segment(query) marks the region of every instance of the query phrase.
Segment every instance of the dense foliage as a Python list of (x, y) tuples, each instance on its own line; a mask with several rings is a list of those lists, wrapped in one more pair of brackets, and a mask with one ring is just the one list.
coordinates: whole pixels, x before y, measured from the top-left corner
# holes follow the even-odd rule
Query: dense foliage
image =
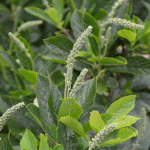
[(150, 127), (149, 123), (150, 105), (150, 61), (149, 57), (150, 49), (150, 2), (139, 0), (135, 5), (135, 1), (129, 0), (46, 0), (36, 1), (38, 0), (6, 0), (0, 3), (0, 107), (0, 150), (7, 150), (78, 150), (76, 149), (87, 150), (97, 149), (106, 150), (133, 150), (137, 149), (148, 150), (150, 146)]

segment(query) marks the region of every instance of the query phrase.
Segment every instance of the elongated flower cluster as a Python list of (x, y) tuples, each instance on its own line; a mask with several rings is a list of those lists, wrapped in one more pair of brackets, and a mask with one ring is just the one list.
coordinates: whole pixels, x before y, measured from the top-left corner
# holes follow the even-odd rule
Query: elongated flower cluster
[(21, 31), (26, 29), (27, 28), (38, 25), (42, 24), (44, 22), (42, 20), (39, 20), (35, 21), (29, 21), (20, 25), (17, 29), (17, 31), (16, 35), (18, 35), (19, 31), (20, 33)]
[(13, 106), (4, 113), (0, 118), (0, 132), (3, 128), (3, 127), (9, 118), (13, 113), (21, 108), (25, 105), (24, 102), (20, 102), (22, 103), (19, 103)]
[(139, 129), (138, 137), (142, 137), (144, 134), (144, 133), (146, 126), (146, 111), (145, 107), (142, 107), (141, 112), (141, 117)]
[(74, 98), (76, 92), (78, 91), (82, 84), (83, 80), (84, 79), (86, 74), (88, 71), (88, 69), (84, 68), (78, 77), (76, 81), (73, 86), (73, 87), (70, 92), (69, 94), (69, 98), (70, 97)]
[(77, 40), (73, 47), (73, 49), (71, 51), (69, 57), (68, 55), (67, 63), (67, 67), (66, 65), (67, 70), (67, 74), (65, 74), (65, 84), (66, 84), (68, 89), (67, 89), (68, 91), (68, 95), (71, 88), (71, 84), (72, 78), (73, 66), (75, 62), (75, 57), (77, 56), (78, 52), (81, 48), (85, 42), (88, 36), (89, 34), (90, 36), (93, 27), (91, 26), (89, 26), (81, 35)]
[(105, 137), (116, 128), (118, 124), (117, 123), (113, 123), (105, 127), (97, 134), (96, 134), (94, 138), (91, 139), (93, 140), (89, 142), (89, 150), (91, 150), (100, 144), (102, 139), (104, 139), (104, 137)]
[(16, 45), (18, 45), (18, 47), (24, 51), (27, 51), (24, 44), (12, 33), (10, 31), (8, 34), (11, 39), (13, 40)]
[(13, 33), (9, 32), (8, 34), (9, 36), (14, 42), (21, 50), (25, 51), (28, 57), (31, 58), (31, 56), (27, 49), (25, 47), (24, 43), (21, 42)]
[(108, 44), (109, 40), (110, 40), (111, 32), (111, 27), (109, 27), (106, 32), (105, 39), (106, 44)]
[(141, 137), (144, 136), (144, 132), (146, 127), (146, 111), (145, 107), (142, 107), (141, 112), (141, 117), (139, 129), (136, 142), (133, 144), (133, 149), (131, 150), (135, 150), (137, 146), (138, 148), (139, 144), (138, 143)]
[(110, 13), (108, 14), (111, 18), (115, 13), (115, 12), (118, 6), (125, 2), (127, 0), (119, 0), (115, 2)]
[(130, 28), (135, 29), (144, 29), (144, 26), (139, 24), (131, 23), (131, 22), (124, 19), (118, 18), (110, 18), (108, 21), (103, 24), (103, 26), (109, 24), (113, 23), (114, 24), (123, 26), (132, 29)]

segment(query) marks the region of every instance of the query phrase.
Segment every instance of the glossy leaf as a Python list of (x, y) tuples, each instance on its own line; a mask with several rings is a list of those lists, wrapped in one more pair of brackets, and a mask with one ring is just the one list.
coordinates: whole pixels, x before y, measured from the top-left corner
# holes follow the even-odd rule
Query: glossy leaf
[(87, 29), (88, 26), (91, 25), (93, 27), (92, 32), (95, 36), (99, 37), (99, 27), (96, 20), (95, 21), (94, 17), (87, 13), (84, 13), (83, 20), (84, 30)]
[(56, 52), (64, 56), (68, 56), (70, 52), (70, 51), (73, 47), (73, 44), (66, 36), (62, 35), (57, 35), (59, 36), (55, 36), (45, 39), (44, 38), (44, 42), (49, 50), (55, 52)]
[(105, 126), (106, 128), (106, 126), (101, 117), (101, 116), (98, 111), (92, 111), (91, 115), (90, 116), (90, 120), (89, 121), (90, 125), (95, 132), (97, 133), (101, 131)]
[(40, 120), (40, 111), (38, 107), (33, 104), (29, 104), (26, 106), (29, 111), (32, 115), (36, 121), (40, 126), (42, 129), (43, 127), (42, 122)]
[(34, 135), (30, 130), (26, 129), (26, 130), (20, 142), (20, 145), (22, 149), (24, 148), (28, 150), (37, 150), (37, 140)]
[(53, 21), (57, 24), (59, 24), (59, 21), (58, 14), (55, 8), (52, 8), (48, 9), (48, 7), (45, 11)]
[(21, 75), (23, 75), (26, 80), (31, 83), (36, 84), (37, 80), (37, 72), (33, 72), (35, 71), (21, 69), (19, 67), (19, 73), (20, 71)]
[(77, 10), (76, 9), (72, 15), (71, 22), (71, 26), (73, 30), (74, 35), (76, 39), (81, 35), (83, 31), (84, 31), (82, 27), (82, 23), (83, 15), (81, 11)]
[(82, 114), (82, 110), (81, 106), (77, 103), (75, 99), (71, 98), (68, 98), (61, 104), (60, 109), (58, 115), (58, 119), (60, 119), (60, 118), (65, 116), (69, 116), (77, 120), (78, 120), (81, 114)]
[(99, 55), (99, 49), (100, 51), (99, 47), (100, 47), (98, 40), (96, 36), (93, 35), (89, 37), (90, 44), (91, 46), (91, 50), (94, 55), (97, 56)]
[(123, 66), (113, 66), (106, 68), (109, 70), (114, 72), (129, 73), (137, 75), (149, 75), (150, 73), (150, 60), (146, 58), (145, 58), (142, 56), (131, 56), (127, 58), (128, 64)]
[(84, 83), (84, 85), (79, 90), (75, 96), (76, 99), (79, 98), (78, 101), (78, 105), (79, 103), (81, 107), (82, 106), (83, 111), (83, 115), (82, 113), (81, 118), (83, 117), (90, 112), (91, 109), (94, 101), (95, 100), (96, 92), (96, 78), (93, 79), (88, 81)]
[(137, 36), (135, 32), (128, 30), (119, 30), (118, 33), (118, 35), (124, 38), (125, 38), (131, 43), (135, 42), (136, 38), (136, 36)]
[(39, 150), (49, 150), (49, 146), (48, 145), (47, 140), (43, 134), (40, 134), (40, 143)]
[(57, 23), (53, 20), (51, 19), (53, 18), (50, 18), (49, 14), (41, 9), (36, 7), (32, 7), (34, 6), (30, 7), (26, 7), (25, 10), (29, 13), (35, 16), (40, 18), (41, 19), (42, 19), (51, 24), (56, 25)]
[(59, 122), (58, 125), (57, 138), (58, 136), (58, 143), (63, 145), (63, 146), (65, 150), (70, 149), (75, 149), (73, 150), (80, 149), (81, 149), (80, 142), (79, 144), (78, 139), (77, 137), (72, 130), (65, 125), (61, 122)]
[(51, 136), (50, 127), (51, 122), (52, 124), (52, 118), (51, 120), (50, 112), (48, 104), (48, 100), (50, 95), (51, 89), (50, 87), (48, 78), (45, 77), (39, 74), (37, 76), (37, 85), (36, 89), (38, 102), (40, 110), (40, 115), (41, 119), (40, 119), (42, 123), (44, 130), (49, 134), (47, 135)]
[(83, 51), (79, 51), (77, 55), (77, 57), (84, 57), (91, 56), (91, 54), (87, 52)]
[(46, 60), (48, 60), (52, 62), (58, 63), (66, 65), (67, 64), (66, 60), (62, 55), (55, 53), (51, 52), (53, 53), (49, 53), (45, 55), (42, 55), (42, 58)]
[(60, 144), (56, 145), (55, 146), (53, 149), (54, 150), (64, 150), (63, 146)]
[(125, 115), (131, 111), (134, 107), (135, 99), (135, 95), (129, 95), (131, 96), (126, 96), (122, 98), (121, 98), (113, 103), (111, 105), (107, 110), (106, 113), (114, 113), (113, 117), (107, 122), (109, 124), (117, 118), (123, 115)]
[(18, 65), (14, 59), (15, 58), (13, 58), (5, 51), (0, 51), (0, 54), (2, 58), (6, 61), (7, 61), (8, 64), (12, 67), (14, 71), (18, 72), (19, 65)]
[(98, 20), (102, 20), (107, 17), (108, 13), (107, 11), (106, 11), (102, 8), (100, 8), (96, 14), (94, 16), (95, 19)]
[(63, 16), (64, 10), (64, 1), (62, 0), (54, 0), (52, 1), (55, 9), (56, 9), (59, 20), (60, 23), (61, 21)]
[(99, 62), (101, 65), (123, 65), (127, 64), (127, 60), (123, 57), (121, 56), (119, 56), (115, 58), (105, 57), (101, 58)]
[(84, 137), (85, 139), (85, 133), (83, 129), (83, 127), (80, 122), (73, 118), (69, 116), (64, 116), (66, 117), (62, 117), (61, 116), (60, 121), (66, 125), (68, 127), (79, 134), (80, 135)]
[(129, 126), (133, 124), (138, 120), (140, 119), (140, 118), (132, 116), (124, 115), (122, 116), (121, 116), (112, 122), (113, 123), (118, 123), (118, 126), (115, 128), (118, 129), (124, 127)]
[(129, 127), (125, 128), (120, 129), (120, 131), (119, 131), (116, 138), (115, 139), (111, 139), (106, 142), (105, 142), (99, 145), (102, 147), (105, 147), (114, 146), (124, 142), (131, 138), (136, 136), (137, 134), (137, 130), (131, 127)]
[(49, 83), (51, 87), (51, 90), (48, 101), (49, 110), (54, 123), (57, 125), (58, 121), (57, 123), (57, 117), (60, 106), (62, 101), (59, 99), (62, 98), (60, 91), (58, 89), (51, 80), (49, 76)]

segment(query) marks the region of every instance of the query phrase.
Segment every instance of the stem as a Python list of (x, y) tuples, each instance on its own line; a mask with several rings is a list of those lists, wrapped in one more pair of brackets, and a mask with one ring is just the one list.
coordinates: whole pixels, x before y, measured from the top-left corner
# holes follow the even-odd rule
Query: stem
[(86, 6), (85, 8), (86, 0), (83, 0), (83, 6), (82, 10), (83, 8), (83, 13), (86, 12)]

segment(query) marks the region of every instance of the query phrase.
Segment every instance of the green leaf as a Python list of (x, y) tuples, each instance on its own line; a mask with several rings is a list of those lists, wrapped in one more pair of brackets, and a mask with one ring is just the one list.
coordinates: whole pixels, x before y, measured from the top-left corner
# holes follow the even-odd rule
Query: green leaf
[(82, 25), (83, 15), (81, 11), (77, 10), (76, 9), (72, 15), (71, 22), (71, 27), (73, 31), (75, 38), (76, 40), (79, 36), (80, 38), (80, 36), (84, 30), (83, 31)]
[(100, 51), (99, 47), (100, 47), (98, 40), (96, 36), (93, 35), (89, 37), (90, 44), (91, 46), (91, 50), (94, 55), (97, 56), (99, 55), (99, 49)]
[(129, 126), (133, 124), (138, 120), (140, 119), (140, 118), (132, 116), (124, 115), (125, 116), (121, 116), (112, 122), (113, 123), (118, 123), (118, 126), (114, 129), (118, 129), (124, 127)]
[(95, 132), (98, 133), (99, 132), (106, 126), (101, 117), (101, 116), (98, 111), (92, 111), (92, 112), (90, 116), (90, 120), (89, 121), (90, 125)]
[(68, 56), (70, 52), (70, 51), (73, 47), (73, 44), (66, 36), (62, 35), (57, 35), (59, 36), (55, 36), (45, 39), (44, 38), (44, 42), (47, 48), (51, 51), (56, 52), (64, 56)]
[(1, 150), (14, 150), (11, 144), (9, 139), (8, 138), (8, 134), (3, 141), (2, 140), (1, 147), (0, 146)]
[(15, 48), (16, 56), (18, 57), (20, 64), (21, 65), (23, 69), (32, 70), (34, 69), (33, 63), (33, 59), (32, 61), (29, 56), (28, 56), (26, 52), (21, 49), (16, 45), (14, 46)]
[(58, 112), (60, 108), (61, 102), (63, 102), (59, 99), (62, 98), (61, 94), (57, 87), (56, 87), (54, 83), (53, 84), (51, 80), (49, 76), (49, 85), (51, 86), (51, 90), (48, 101), (49, 110), (54, 123), (57, 125), (58, 121), (57, 123), (57, 118)]
[(30, 54), (33, 60), (34, 56), (34, 53), (30, 45), (27, 41), (26, 39), (21, 36), (19, 36), (18, 39), (24, 44), (26, 49), (27, 49)]
[(84, 57), (91, 56), (91, 54), (87, 52), (83, 51), (79, 51), (77, 55), (77, 57)]
[(43, 128), (42, 122), (40, 120), (40, 111), (38, 107), (33, 104), (28, 104), (26, 107), (32, 115), (41, 128)]
[[(0, 51), (0, 55), (7, 63), (8, 65), (9, 63), (10, 68), (11, 66), (13, 70), (17, 72), (18, 72), (18, 70), (19, 66), (13, 58), (5, 51)], [(1, 61), (4, 63), (6, 62)]]
[(56, 22), (50, 17), (48, 13), (39, 8), (35, 7), (26, 7), (25, 10), (29, 13), (44, 20), (49, 23), (55, 25), (57, 25), (57, 22)]
[(56, 146), (52, 149), (55, 150), (64, 150), (63, 145), (59, 144), (58, 145), (54, 145)]
[(49, 150), (49, 146), (48, 145), (47, 140), (43, 134), (40, 134), (40, 143), (39, 150)]
[(18, 6), (21, 0), (11, 0), (11, 2), (12, 4), (17, 6), (17, 4)]
[(57, 138), (58, 136), (58, 143), (63, 145), (63, 146), (65, 150), (69, 149), (67, 150), (71, 149), (69, 150), (73, 149), (75, 150), (78, 149), (82, 149), (79, 142), (78, 143), (78, 139), (74, 132), (72, 132), (72, 130), (66, 126), (61, 122), (59, 122), (58, 125)]
[(49, 80), (45, 77), (39, 74), (37, 76), (37, 83), (36, 90), (38, 102), (40, 110), (40, 115), (41, 119), (40, 119), (42, 123), (44, 130), (48, 133), (49, 137), (51, 137), (50, 126), (50, 125), (52, 122), (52, 121), (49, 110), (48, 101), (50, 95), (51, 89), (49, 84)]
[(108, 14), (109, 13), (102, 8), (100, 8), (96, 14), (94, 16), (95, 19), (98, 20), (102, 20), (106, 18)]
[(124, 57), (120, 56), (115, 57), (117, 58), (104, 57), (100, 59), (99, 63), (102, 65), (123, 65), (127, 64), (127, 61)]
[(147, 32), (150, 26), (150, 18), (145, 22), (144, 27), (144, 29), (139, 30), (137, 34), (138, 39), (142, 39), (143, 37), (143, 35), (144, 37)]
[(66, 125), (68, 127), (79, 134), (80, 135), (84, 137), (85, 139), (85, 133), (83, 129), (83, 127), (80, 122), (73, 118), (69, 116), (64, 116), (66, 117), (62, 117), (61, 116), (60, 121)]
[(26, 129), (26, 130), (20, 142), (21, 149), (26, 148), (24, 149), (31, 150), (37, 150), (37, 140), (34, 135), (30, 130)]
[(81, 90), (80, 88), (75, 96), (75, 99), (79, 98), (78, 101), (78, 105), (79, 103), (81, 107), (82, 105), (83, 112), (81, 116), (81, 118), (88, 114), (90, 111), (92, 107), (93, 103), (95, 99), (96, 93), (96, 78), (93, 79), (88, 81), (84, 83), (84, 84), (81, 88)]
[(135, 99), (135, 95), (129, 95), (131, 96), (126, 96), (122, 98), (120, 98), (120, 99), (116, 101), (112, 104), (111, 105), (107, 110), (106, 113), (114, 113), (113, 117), (106, 123), (108, 124), (112, 123), (112, 121), (113, 121), (117, 118), (123, 115), (125, 115), (131, 111), (134, 107)]
[(65, 78), (62, 71), (60, 70), (56, 70), (51, 76), (51, 78), (54, 83), (58, 88), (58, 89), (63, 88), (64, 88), (65, 80)]
[(99, 27), (96, 20), (95, 21), (94, 17), (87, 13), (84, 13), (83, 18), (84, 31), (86, 29), (88, 29), (86, 28), (90, 25), (93, 27), (92, 32), (95, 36), (99, 37)]
[(45, 55), (42, 55), (42, 58), (46, 60), (50, 60), (49, 61), (58, 63), (66, 65), (67, 64), (66, 60), (62, 55), (55, 53), (49, 53)]
[(93, 129), (91, 127), (89, 121), (87, 121), (87, 122), (83, 124), (83, 128), (85, 132), (86, 133), (87, 133)]
[(134, 43), (136, 40), (136, 35), (137, 37), (136, 33), (130, 30), (119, 30), (118, 33), (118, 35), (122, 37), (127, 39), (130, 43)]
[(64, 1), (62, 0), (53, 0), (52, 3), (53, 1), (53, 5), (57, 12), (58, 18), (59, 18), (59, 22), (61, 22), (63, 16), (64, 10)]
[(19, 68), (19, 71), (21, 75), (23, 75), (26, 80), (31, 83), (36, 84), (37, 80), (37, 72), (31, 71), (32, 70), (27, 70)]
[(106, 142), (105, 142), (99, 145), (102, 147), (105, 147), (114, 146), (124, 142), (131, 138), (136, 136), (137, 134), (137, 130), (136, 129), (134, 130), (133, 131), (134, 127), (132, 130), (132, 126), (131, 128), (129, 127), (125, 128), (120, 129), (120, 132), (119, 130), (117, 137), (115, 139), (111, 139)]
[(58, 115), (58, 119), (60, 119), (60, 118), (65, 116), (69, 116), (77, 120), (78, 120), (81, 114), (82, 114), (82, 110), (81, 106), (77, 103), (75, 99), (71, 98), (68, 98), (61, 104), (60, 109)]
[(51, 124), (50, 127), (50, 129), (53, 140), (57, 141), (57, 129), (55, 125)]
[(94, 57), (86, 59), (90, 62), (96, 62), (100, 59), (97, 57)]
[(149, 75), (150, 73), (150, 60), (146, 58), (145, 58), (142, 56), (131, 56), (127, 58), (128, 64), (123, 66), (113, 66), (106, 68), (109, 70), (114, 72), (129, 73), (137, 75)]
[(105, 114), (100, 114), (102, 119), (103, 120), (106, 125), (107, 123), (107, 121), (111, 119), (113, 117), (113, 113), (103, 113)]
[(58, 26), (59, 22), (58, 14), (55, 8), (49, 8), (51, 9), (46, 9), (45, 12), (47, 12), (47, 13), (52, 20), (53, 20)]

